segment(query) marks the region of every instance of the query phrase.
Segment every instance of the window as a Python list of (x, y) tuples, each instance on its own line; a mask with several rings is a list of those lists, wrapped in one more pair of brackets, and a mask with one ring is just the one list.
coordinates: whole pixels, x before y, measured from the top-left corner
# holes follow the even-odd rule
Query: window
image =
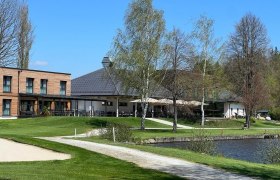
[(4, 76), (3, 79), (3, 92), (11, 92), (11, 81), (12, 77), (10, 76)]
[(33, 93), (33, 83), (34, 79), (32, 78), (27, 78), (26, 81), (26, 93)]
[(66, 81), (60, 81), (60, 95), (66, 95)]
[(126, 102), (119, 102), (119, 106), (127, 106), (129, 104)]
[(34, 112), (34, 101), (24, 100), (22, 100), (21, 103), (21, 111), (26, 112)]
[(11, 102), (11, 100), (7, 99), (3, 99), (3, 116), (10, 116)]
[(47, 94), (47, 81), (49, 80), (45, 79), (41, 79), (40, 90), (40, 94)]
[(102, 106), (113, 106), (113, 102), (107, 101), (103, 101), (102, 104)]

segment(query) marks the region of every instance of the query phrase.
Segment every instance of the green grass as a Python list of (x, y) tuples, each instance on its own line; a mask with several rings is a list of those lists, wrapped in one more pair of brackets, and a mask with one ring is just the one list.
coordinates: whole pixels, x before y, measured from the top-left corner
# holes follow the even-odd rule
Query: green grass
[[(193, 131), (199, 131), (199, 129), (194, 130), (190, 129), (182, 130), (177, 130), (177, 133), (174, 133), (170, 130), (160, 129), (157, 129), (153, 130), (144, 130), (146, 131), (137, 130), (133, 131), (133, 136), (139, 139), (146, 139), (155, 138), (174, 137), (192, 137)], [(206, 129), (203, 131), (206, 131), (209, 136), (234, 136), (249, 135), (253, 135), (272, 134), (280, 134), (280, 129), (278, 130), (268, 129), (270, 130), (256, 129), (243, 130), (241, 129)]]
[[(216, 120), (206, 121), (204, 127), (207, 128), (242, 128), (244, 124), (245, 120), (246, 119), (226, 119), (224, 120)], [(251, 128), (280, 128), (280, 124), (276, 124), (276, 123), (272, 121), (273, 122), (262, 120), (256, 120), (256, 122), (255, 123), (251, 123)], [(186, 119), (178, 119), (178, 124), (186, 125), (196, 127), (201, 127), (200, 122), (201, 121), (194, 121)], [(171, 122), (174, 120), (171, 118), (163, 118), (161, 119), (166, 120)]]
[[(77, 128), (78, 133), (83, 133), (90, 129), (104, 127), (107, 122), (125, 124), (131, 127), (139, 127), (140, 119), (136, 118), (116, 118), (96, 117), (92, 118), (86, 117), (46, 117), (44, 118), (35, 118), (12, 120), (0, 120), (0, 137), (6, 138), (25, 143), (43, 147), (49, 149), (70, 154), (73, 156), (70, 160), (60, 161), (49, 161), (27, 162), (0, 163), (0, 179), (178, 179), (178, 177), (152, 170), (143, 169), (133, 164), (110, 157), (71, 146), (61, 144), (33, 138), (36, 136), (48, 136), (69, 135), (74, 134), (74, 129)], [(147, 127), (165, 127), (167, 126), (152, 122), (146, 122)]]
[[(95, 117), (91, 118), (87, 117), (46, 117), (44, 118), (21, 119), (15, 120), (0, 120), (0, 137), (8, 138), (25, 143), (32, 144), (57, 151), (71, 154), (73, 158), (69, 160), (61, 161), (29, 162), (5, 163), (0, 163), (0, 179), (114, 179), (173, 179), (177, 177), (156, 171), (143, 169), (136, 166), (131, 163), (126, 162), (79, 148), (75, 147), (33, 138), (39, 136), (48, 136), (69, 135), (74, 134), (74, 129), (77, 128), (77, 133), (83, 133), (94, 128), (104, 127), (108, 123), (115, 123), (124, 124), (130, 127), (139, 128), (140, 122), (140, 118), (121, 118)], [(229, 160), (219, 157), (213, 157), (180, 150), (175, 150), (164, 148), (160, 148), (141, 146), (125, 145), (134, 148), (138, 148), (143, 150), (165, 155), (172, 156), (233, 171), (249, 175), (256, 173), (260, 177), (264, 178), (269, 177), (269, 178), (280, 177), (277, 171), (280, 172), (278, 166), (254, 164), (235, 160)], [(192, 130), (178, 130), (178, 133), (172, 133), (171, 130), (145, 130), (147, 131), (133, 130), (134, 136), (144, 139), (159, 137), (185, 137), (192, 136)], [(280, 130), (255, 130), (257, 129), (243, 130), (207, 130), (212, 135), (241, 135), (269, 133), (274, 134), (280, 134)], [(171, 127), (150, 121), (146, 121), (146, 127), (164, 128)], [(257, 122), (255, 127), (270, 127), (273, 125), (266, 122)], [(266, 169), (263, 171), (259, 170), (262, 166)], [(264, 175), (267, 172), (267, 176)]]
[(132, 148), (157, 154), (166, 156), (173, 157), (189, 161), (207, 165), (214, 167), (237, 173), (248, 176), (256, 177), (264, 179), (279, 179), (280, 175), (280, 165), (272, 165), (253, 163), (244, 161), (221, 157), (222, 156), (212, 156), (204, 154), (196, 153), (191, 151), (172, 148), (157, 147), (151, 146), (138, 145), (118, 143), (113, 143), (109, 141), (102, 139), (98, 137), (91, 137), (84, 140), (110, 144)]
[[(69, 135), (74, 134), (74, 129), (76, 128), (78, 134), (83, 133), (90, 130), (94, 128), (98, 128), (103, 127), (108, 123), (115, 123), (124, 124), (130, 127), (139, 128), (140, 126), (140, 118), (119, 118), (109, 117), (111, 118), (105, 117), (91, 117), (93, 118), (87, 117), (41, 117), (39, 118), (32, 118), (12, 120), (0, 120), (0, 134), (18, 135), (35, 136), (54, 136)], [(171, 126), (164, 125), (154, 122), (150, 121), (146, 121), (146, 127), (152, 127), (157, 128), (161, 127), (165, 128)]]
[(178, 179), (180, 178), (167, 174), (152, 170), (143, 169), (133, 164), (110, 157), (71, 146), (43, 140), (36, 139), (28, 137), (12, 136), (1, 136), (7, 138), (8, 138), (25, 143), (31, 144), (43, 147), (48, 149), (52, 149), (56, 151), (67, 153), (72, 155), (72, 159), (61, 161), (54, 161), (20, 162), (4, 163), (0, 163), (0, 179), (21, 179), (25, 180), (34, 179)]

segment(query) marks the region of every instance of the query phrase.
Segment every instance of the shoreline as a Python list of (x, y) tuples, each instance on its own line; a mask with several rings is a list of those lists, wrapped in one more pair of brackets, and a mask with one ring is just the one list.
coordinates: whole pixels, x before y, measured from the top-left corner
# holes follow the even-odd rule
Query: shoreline
[[(280, 138), (280, 135), (278, 134), (264, 134), (262, 135), (251, 135), (233, 136), (217, 136), (207, 137), (207, 140), (211, 140), (215, 141), (220, 140), (233, 140), (252, 139), (276, 139)], [(153, 138), (144, 140), (139, 143), (140, 144), (151, 144), (164, 143), (181, 142), (198, 141), (202, 138), (183, 137), (165, 137), (163, 138)]]

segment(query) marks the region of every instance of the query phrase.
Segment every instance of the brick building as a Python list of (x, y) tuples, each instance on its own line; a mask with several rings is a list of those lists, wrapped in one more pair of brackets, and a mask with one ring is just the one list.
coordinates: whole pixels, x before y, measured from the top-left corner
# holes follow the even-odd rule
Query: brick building
[(60, 113), (70, 113), (71, 107), (71, 100), (76, 99), (70, 96), (71, 94), (71, 74), (65, 73), (52, 72), (44, 71), (21, 69), (4, 67), (0, 67), (0, 117), (5, 118), (9, 117), (28, 116), (35, 116), (41, 114), (44, 108), (49, 110), (53, 115), (57, 115)]

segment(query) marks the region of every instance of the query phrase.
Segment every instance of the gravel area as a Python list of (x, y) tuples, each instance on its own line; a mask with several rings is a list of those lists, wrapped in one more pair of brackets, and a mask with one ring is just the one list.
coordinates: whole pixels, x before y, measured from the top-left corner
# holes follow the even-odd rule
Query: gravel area
[(157, 170), (160, 171), (172, 174), (189, 179), (196, 179), (198, 180), (211, 179), (215, 180), (238, 179), (246, 180), (253, 179), (248, 177), (235, 174), (227, 172), (223, 170), (216, 169), (208, 166), (190, 162), (174, 158), (159, 155), (129, 148), (110, 145), (96, 143), (78, 140), (69, 139), (65, 139), (61, 137), (44, 137), (43, 139), (61, 143), (83, 148), (91, 151), (103, 154), (119, 159), (134, 163), (139, 166), (144, 168)]

